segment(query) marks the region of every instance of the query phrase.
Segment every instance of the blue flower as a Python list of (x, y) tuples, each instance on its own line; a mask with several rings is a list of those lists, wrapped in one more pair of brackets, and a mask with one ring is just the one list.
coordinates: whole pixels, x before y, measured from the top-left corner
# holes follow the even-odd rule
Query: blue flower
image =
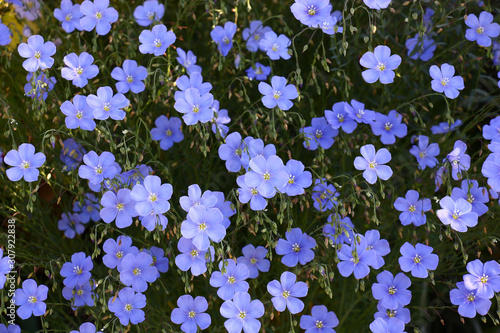
[(339, 322), (338, 318), (333, 311), (328, 311), (327, 307), (323, 305), (315, 305), (311, 310), (311, 315), (303, 315), (300, 320), (300, 327), (306, 330), (305, 333), (335, 333), (334, 327), (338, 326)]
[(337, 265), (339, 272), (343, 277), (347, 277), (354, 273), (355, 278), (359, 279), (363, 278), (369, 274), (370, 270), (369, 266), (376, 262), (376, 253), (373, 249), (369, 249), (366, 241), (363, 236), (359, 236), (354, 238), (350, 245), (343, 244), (338, 254), (338, 258), (341, 260)]
[(189, 75), (190, 75), (195, 72), (201, 72), (202, 70), (200, 66), (196, 65), (197, 58), (193, 53), (193, 52), (189, 50), (186, 52), (182, 49), (179, 47), (176, 49), (178, 56), (176, 59), (180, 65), (184, 67)]
[(116, 194), (112, 191), (108, 191), (104, 193), (101, 200), (101, 204), (103, 207), (100, 211), (100, 216), (105, 223), (110, 223), (115, 220), (116, 226), (119, 228), (124, 228), (130, 226), (134, 222), (132, 218), (138, 215), (135, 206), (136, 202), (130, 198), (131, 190), (124, 188), (119, 190)]
[(145, 315), (143, 309), (146, 305), (146, 296), (140, 293), (136, 293), (131, 287), (126, 287), (119, 291), (116, 298), (116, 295), (111, 297), (108, 302), (108, 306), (109, 310), (115, 314), (118, 318), (120, 322), (123, 326), (127, 326), (129, 323), (134, 324), (140, 323), (145, 320)]
[(479, 216), (483, 215), (488, 211), (488, 207), (485, 204), (489, 202), (489, 198), (487, 190), (485, 187), (479, 187), (478, 181), (472, 180), (464, 179), (461, 184), (461, 188), (454, 187), (452, 191), (451, 198), (456, 201), (458, 198), (462, 198), (466, 200), (472, 204), (472, 212), (475, 212)]
[(377, 275), (377, 283), (372, 284), (372, 291), (373, 297), (377, 300), (379, 300), (381, 305), (389, 309), (395, 309), (400, 305), (404, 306), (410, 303), (412, 297), (411, 292), (406, 288), (410, 287), (411, 283), (410, 279), (402, 273), (398, 273), (394, 278), (393, 274), (387, 271), (383, 271)]
[[(69, 333), (96, 333), (96, 332), (96, 328), (94, 324), (87, 322), (88, 323), (84, 323), (79, 327), (79, 331), (76, 331), (74, 330)], [(102, 333), (100, 330), (98, 333)]]
[(29, 72), (35, 72), (39, 69), (43, 70), (44, 69), (51, 68), (54, 63), (54, 60), (51, 56), (55, 54), (56, 50), (55, 44), (49, 41), (45, 43), (43, 37), (39, 35), (34, 35), (29, 37), (27, 41), (29, 43), (21, 43), (18, 47), (18, 51), (21, 57), (28, 59), (23, 62), (24, 69)]
[(251, 81), (252, 80), (255, 79), (261, 81), (266, 80), (268, 76), (271, 72), (271, 67), (269, 66), (265, 66), (258, 62), (256, 62), (253, 66), (249, 67), (246, 71), (247, 75)]
[(64, 263), (62, 267), (60, 272), (61, 276), (65, 277), (63, 282), (65, 286), (72, 288), (77, 285), (82, 285), (86, 283), (90, 280), (91, 276), (90, 272), (93, 268), (93, 264), (90, 256), (86, 256), (84, 252), (79, 252), (73, 254), (71, 258), (71, 262)]
[(73, 129), (80, 128), (83, 130), (93, 131), (96, 126), (94, 119), (93, 109), (87, 104), (87, 97), (80, 95), (75, 95), (72, 102), (66, 100), (60, 107), (60, 109), (65, 116), (66, 114), (65, 124), (68, 129)]
[(455, 72), (454, 66), (445, 63), (439, 68), (438, 66), (434, 65), (431, 66), (429, 72), (432, 79), (431, 84), (433, 90), (440, 93), (444, 93), (447, 97), (451, 99), (455, 99), (459, 94), (459, 90), (463, 90), (465, 87), (463, 78), (460, 76), (454, 76)]
[(58, 229), (64, 231), (64, 235), (68, 238), (73, 239), (77, 233), (79, 235), (85, 231), (85, 227), (81, 221), (79, 215), (75, 214), (63, 213), (61, 216), (61, 220), (58, 221)]
[(465, 143), (460, 140), (456, 140), (453, 151), (448, 154), (447, 158), (451, 165), (452, 169), (452, 179), (459, 180), (465, 177), (464, 176), (463, 171), (467, 171), (469, 169), (471, 160), (470, 156), (467, 154), (465, 154), (467, 147)]
[(483, 126), (483, 137), (487, 140), (489, 140), (500, 141), (500, 116), (497, 116), (497, 117), (491, 120), (489, 124)]
[(9, 325), (8, 327), (4, 324), (0, 324), (0, 332), (3, 333), (21, 333), (21, 330), (19, 326), (14, 324)]
[(139, 47), (139, 51), (143, 54), (153, 54), (157, 56), (163, 55), (168, 47), (176, 41), (176, 35), (171, 31), (167, 31), (166, 25), (160, 24), (153, 27), (151, 31), (149, 30), (143, 30), (138, 38), (141, 43)]
[(101, 220), (99, 213), (100, 206), (97, 198), (91, 193), (87, 193), (85, 196), (84, 202), (80, 202), (76, 201), (73, 206), (74, 213), (78, 213), (81, 223), (87, 223), (92, 219), (95, 223)]
[(411, 272), (412, 276), (420, 278), (426, 278), (428, 275), (428, 270), (435, 270), (438, 265), (439, 259), (438, 255), (432, 253), (433, 249), (432, 247), (419, 243), (414, 246), (407, 242), (401, 246), (400, 250), (401, 256), (398, 261), (403, 272)]
[(426, 217), (425, 212), (430, 211), (432, 207), (430, 199), (426, 199), (426, 198), (419, 200), (419, 193), (414, 190), (408, 190), (404, 198), (398, 197), (394, 203), (395, 209), (402, 212), (399, 216), (401, 223), (405, 226), (413, 223), (417, 227), (422, 225), (426, 223)]
[(333, 208), (337, 203), (337, 198), (340, 194), (336, 189), (334, 185), (327, 183), (325, 178), (321, 179), (315, 179), (315, 185), (312, 190), (312, 195), (311, 197), (314, 203), (313, 204), (314, 208), (322, 212)]
[(465, 20), (465, 24), (471, 29), (467, 29), (465, 36), (469, 41), (477, 41), (478, 45), (485, 47), (488, 47), (492, 45), (491, 38), (499, 37), (500, 31), (500, 25), (493, 22), (494, 17), (491, 13), (484, 11), (480, 13), (479, 18), (474, 14), (467, 15), (467, 19)]
[(232, 40), (237, 28), (236, 24), (229, 21), (225, 23), (224, 27), (220, 26), (214, 27), (210, 34), (214, 42), (218, 45), (218, 49), (223, 57), (227, 56), (233, 45)]
[(456, 284), (457, 288), (450, 291), (450, 299), (451, 303), (458, 306), (458, 311), (461, 316), (468, 318), (474, 318), (477, 313), (483, 316), (487, 314), (491, 306), (491, 301), (488, 299), (477, 294), (477, 290), (471, 290), (466, 287), (464, 282), (459, 282)]
[(10, 44), (11, 40), (12, 33), (11, 32), (7, 25), (1, 23), (1, 18), (0, 20), (0, 45), (3, 46)]
[(84, 15), (80, 11), (80, 4), (73, 4), (71, 0), (62, 0), (61, 3), (60, 8), (56, 8), (54, 11), (54, 17), (62, 23), (62, 27), (67, 33), (71, 33), (75, 30), (82, 30), (80, 23), (80, 18)]
[(109, 268), (113, 269), (118, 267), (120, 271), (121, 270), (120, 266), (123, 259), (129, 253), (133, 254), (137, 254), (139, 252), (136, 246), (132, 246), (132, 240), (129, 236), (121, 235), (116, 240), (108, 239), (104, 242), (103, 246), (103, 250), (106, 254), (102, 258), (104, 265)]
[(262, 102), (267, 108), (271, 109), (277, 106), (282, 110), (286, 111), (290, 109), (293, 105), (292, 99), (296, 99), (298, 96), (298, 92), (296, 87), (291, 84), (287, 84), (286, 78), (279, 76), (273, 76), (271, 80), (271, 85), (264, 82), (260, 82), (258, 87), (259, 91), (263, 95)]
[(128, 60), (128, 59), (123, 62), (123, 69), (119, 67), (115, 67), (111, 73), (111, 77), (119, 82), (116, 83), (116, 88), (119, 93), (126, 93), (130, 90), (134, 93), (139, 93), (145, 90), (145, 85), (143, 81), (148, 76), (147, 69), (143, 66), (137, 66), (137, 62), (134, 60)]
[(335, 11), (331, 13), (331, 15), (324, 20), (320, 22), (319, 26), (325, 34), (332, 35), (338, 33), (342, 33), (343, 31), (343, 27), (339, 26), (339, 24), (342, 19), (342, 13), (339, 11)]
[(45, 164), (46, 156), (40, 152), (35, 154), (35, 148), (32, 144), (24, 143), (18, 147), (18, 150), (12, 150), (7, 153), (4, 158), (4, 163), (13, 167), (6, 170), (7, 177), (12, 181), (18, 181), (23, 178), (27, 182), (33, 182), (38, 180), (39, 172), (38, 168)]
[[(274, 145), (270, 144), (264, 145), (264, 141), (261, 139), (253, 139), (252, 137), (248, 137), (244, 140), (248, 150), (251, 159), (256, 158), (254, 157), (260, 156), (264, 157), (267, 161), (271, 156), (276, 155), (276, 149)], [(242, 166), (247, 169), (250, 163), (246, 163)]]
[(14, 269), (14, 261), (10, 259), (7, 255), (3, 258), (3, 251), (4, 250), (0, 249), (0, 289), (3, 289), (5, 285), (6, 279), (7, 281), (6, 275), (11, 271)]
[(20, 288), (15, 291), (14, 297), (15, 305), (20, 307), (17, 310), (17, 314), (21, 319), (25, 320), (32, 316), (41, 316), (45, 314), (46, 310), (46, 305), (43, 301), (47, 300), (48, 287), (44, 285), (38, 286), (34, 279), (26, 279), (22, 284), (22, 289)]
[(143, 248), (143, 252), (147, 253), (152, 256), (153, 260), (152, 266), (156, 267), (158, 272), (157, 277), (158, 278), (160, 277), (160, 273), (165, 273), (168, 271), (169, 267), (169, 262), (168, 258), (164, 257), (164, 250), (160, 248), (153, 246), (151, 246), (149, 250)]
[(250, 200), (250, 208), (255, 211), (263, 210), (267, 205), (267, 201), (261, 193), (254, 187), (250, 187), (246, 184), (244, 175), (242, 175), (237, 178), (239, 200), (242, 203), (248, 203)]
[(313, 238), (302, 232), (301, 228), (294, 228), (284, 234), (286, 239), (280, 238), (275, 248), (276, 253), (279, 255), (283, 255), (281, 261), (285, 266), (294, 267), (300, 262), (302, 266), (314, 259), (314, 252), (312, 249), (316, 246), (316, 242)]
[(353, 120), (351, 116), (347, 107), (349, 104), (346, 102), (338, 102), (333, 105), (332, 110), (325, 110), (325, 115), (326, 119), (333, 129), (337, 129), (342, 128), (345, 133), (350, 134), (355, 130), (357, 126), (357, 122)]
[(295, 0), (295, 1), (290, 8), (293, 15), (298, 20), (303, 24), (310, 27), (316, 27), (322, 22), (329, 18), (332, 7), (328, 0)]
[(193, 72), (189, 77), (185, 75), (178, 78), (175, 83), (180, 90), (175, 92), (174, 98), (176, 101), (180, 99), (186, 99), (186, 92), (189, 88), (193, 88), (197, 90), (201, 96), (209, 93), (213, 86), (208, 82), (204, 82), (200, 72)]
[(407, 136), (407, 125), (402, 122), (403, 118), (396, 110), (391, 110), (387, 116), (383, 114), (376, 113), (375, 117), (375, 121), (371, 123), (371, 127), (374, 134), (381, 137), (380, 139), (382, 143), (386, 145), (393, 144), (396, 142), (396, 137), (401, 138)]
[(249, 28), (244, 28), (242, 35), (243, 39), (247, 42), (246, 45), (247, 49), (252, 52), (256, 52), (260, 49), (262, 51), (266, 52), (260, 45), (260, 41), (263, 39), (266, 32), (272, 31), (271, 27), (264, 26), (261, 21), (256, 20), (250, 22)]
[(383, 257), (390, 253), (390, 249), (388, 241), (385, 239), (380, 239), (380, 232), (374, 228), (373, 230), (369, 230), (365, 233), (364, 237), (366, 241), (368, 250), (374, 250), (376, 254), (376, 260), (369, 265), (375, 269), (381, 268), (385, 263)]
[(182, 236), (193, 240), (193, 244), (198, 248), (203, 251), (207, 250), (209, 248), (211, 240), (217, 243), (221, 241), (226, 234), (226, 230), (222, 224), (223, 216), (218, 208), (211, 208), (207, 209), (205, 206), (197, 205), (190, 208), (187, 218), (181, 225), (181, 230)]
[(276, 192), (276, 188), (283, 188), (287, 183), (289, 176), (285, 167), (281, 159), (278, 156), (274, 155), (267, 159), (262, 156), (257, 156), (251, 159), (249, 163), (251, 170), (244, 175), (245, 184), (251, 188), (255, 188), (264, 198), (271, 198), (275, 196)]
[(199, 90), (195, 88), (190, 88), (185, 91), (185, 98), (180, 98), (175, 102), (174, 107), (177, 111), (184, 114), (183, 118), (184, 122), (188, 125), (193, 125), (199, 122), (206, 123), (213, 119), (213, 109), (210, 108), (213, 102), (213, 95), (209, 93), (201, 94)]
[(354, 161), (354, 167), (358, 170), (364, 170), (363, 175), (364, 179), (370, 184), (374, 184), (379, 177), (382, 180), (387, 180), (391, 177), (393, 173), (392, 169), (384, 164), (389, 162), (391, 159), (391, 154), (386, 148), (382, 148), (376, 152), (373, 145), (369, 144), (364, 146), (360, 148), (361, 156), (356, 157)]
[(170, 119), (163, 115), (162, 115), (156, 119), (155, 122), (156, 127), (151, 130), (151, 136), (153, 140), (160, 141), (160, 148), (163, 150), (167, 150), (171, 148), (175, 142), (177, 143), (183, 140), (184, 136), (181, 130), (181, 120), (176, 117), (171, 117)]
[(198, 331), (198, 327), (203, 330), (209, 327), (211, 323), (211, 318), (209, 314), (204, 313), (208, 308), (208, 303), (205, 297), (199, 296), (194, 299), (191, 295), (184, 295), (178, 298), (177, 303), (178, 308), (173, 309), (171, 316), (171, 320), (176, 324), (181, 324), (181, 330), (186, 333), (195, 333)]
[(220, 312), (223, 317), (229, 319), (225, 321), (224, 325), (228, 333), (241, 333), (242, 329), (246, 333), (259, 333), (262, 324), (256, 319), (263, 316), (265, 311), (263, 303), (259, 300), (252, 300), (249, 294), (245, 292), (238, 292), (234, 295), (233, 300), (225, 301), (220, 308)]
[(207, 208), (213, 208), (217, 202), (217, 198), (213, 195), (211, 191), (206, 191), (202, 194), (201, 188), (197, 184), (193, 184), (188, 187), (188, 196), (182, 196), (179, 200), (182, 209), (187, 212), (195, 205), (201, 205)]
[(148, 216), (152, 211), (156, 214), (162, 214), (167, 212), (170, 208), (170, 203), (167, 201), (171, 198), (173, 191), (172, 184), (161, 184), (161, 179), (157, 176), (150, 175), (144, 178), (144, 185), (138, 184), (134, 186), (130, 195), (132, 199), (137, 202), (135, 208), (140, 216)]
[(249, 288), (249, 284), (245, 281), (249, 275), (249, 270), (247, 266), (243, 264), (238, 264), (232, 259), (226, 259), (226, 260), (219, 262), (219, 271), (215, 271), (211, 274), (210, 281), (210, 286), (218, 288), (217, 295), (224, 300), (231, 300), (236, 292), (247, 292)]
[(438, 143), (433, 143), (429, 145), (429, 138), (424, 135), (418, 135), (418, 146), (413, 145), (409, 152), (416, 157), (419, 164), (419, 169), (423, 170), (427, 167), (433, 168), (438, 162), (435, 156), (439, 155), (440, 151)]
[(437, 46), (435, 43), (435, 41), (427, 36), (421, 37), (418, 33), (412, 38), (407, 39), (405, 46), (408, 50), (407, 54), (409, 58), (414, 60), (419, 59), (423, 61), (427, 61), (431, 59), (434, 55), (434, 51), (436, 50)]
[(43, 72), (35, 77), (33, 72), (29, 72), (26, 78), (28, 82), (24, 87), (25, 95), (31, 97), (29, 98), (35, 99), (39, 101), (44, 100), (48, 97), (48, 92), (52, 90), (56, 81), (55, 77), (48, 77), (46, 73)]
[(249, 272), (248, 278), (256, 278), (259, 276), (259, 272), (268, 272), (270, 268), (270, 261), (265, 258), (267, 254), (267, 249), (262, 246), (258, 246), (256, 249), (253, 245), (249, 244), (242, 248), (243, 256), (237, 258), (237, 263), (247, 265)]
[(469, 262), (466, 267), (469, 274), (463, 275), (464, 284), (467, 289), (474, 290), (476, 291), (476, 295), (489, 299), (493, 298), (496, 292), (500, 292), (500, 265), (495, 260), (491, 260), (483, 264), (478, 258), (476, 260)]
[(109, 32), (111, 28), (111, 24), (117, 21), (119, 16), (117, 11), (113, 7), (109, 7), (109, 0), (94, 0), (94, 2), (86, 0), (81, 3), (80, 10), (83, 16), (80, 20), (80, 24), (82, 29), (86, 31), (91, 31), (95, 28), (98, 35), (105, 35)]
[(153, 257), (149, 254), (144, 252), (140, 252), (135, 254), (129, 253), (125, 256), (118, 267), (120, 274), (120, 280), (124, 285), (132, 287), (136, 292), (143, 292), (147, 290), (148, 286), (148, 282), (152, 283), (157, 279), (158, 273), (158, 269), (153, 265)]
[(339, 215), (330, 214), (327, 219), (328, 223), (325, 224), (323, 228), (323, 234), (327, 237), (332, 241), (333, 245), (346, 244), (351, 244), (354, 237), (354, 226), (350, 218), (347, 216), (341, 219)]
[(465, 199), (459, 198), (455, 200), (448, 196), (446, 196), (439, 201), (441, 208), (436, 213), (436, 214), (442, 223), (446, 225), (450, 225), (452, 229), (461, 232), (466, 232), (468, 227), (473, 227), (477, 225), (478, 221), (478, 216), (476, 212), (472, 212), (472, 205), (467, 201)]
[(388, 7), (391, 2), (391, 0), (363, 0), (363, 1), (369, 8), (377, 10), (384, 9)]
[(391, 51), (389, 47), (384, 45), (375, 46), (374, 52), (367, 52), (360, 58), (360, 64), (367, 69), (362, 74), (364, 80), (368, 83), (373, 83), (379, 80), (383, 84), (388, 84), (394, 82), (395, 74), (393, 71), (400, 65), (402, 60), (399, 55), (391, 55)]
[(462, 121), (458, 119), (457, 120), (450, 124), (447, 122), (442, 122), (438, 124), (440, 125), (435, 125), (431, 127), (431, 132), (434, 134), (445, 134), (450, 132), (454, 130), (459, 127), (462, 123)]
[(293, 196), (300, 195), (305, 193), (304, 189), (310, 187), (312, 183), (312, 174), (308, 171), (304, 171), (304, 166), (302, 162), (296, 160), (290, 159), (287, 163), (285, 167), (288, 174), (288, 180), (284, 187), (278, 189), (281, 193), (285, 193), (289, 196)]
[(78, 173), (79, 177), (84, 179), (88, 179), (90, 183), (99, 184), (106, 178), (112, 179), (119, 171), (116, 166), (115, 159), (114, 155), (109, 152), (103, 152), (99, 157), (95, 151), (91, 151), (83, 156), (83, 160), (85, 164), (80, 166)]
[(113, 90), (108, 86), (97, 88), (97, 95), (90, 94), (87, 98), (87, 104), (92, 108), (95, 119), (101, 120), (105, 120), (111, 117), (112, 119), (117, 120), (122, 120), (125, 118), (126, 112), (121, 109), (125, 108), (131, 103), (122, 93), (118, 93), (115, 95), (113, 95)]
[(82, 52), (79, 56), (75, 53), (68, 54), (64, 58), (64, 63), (69, 67), (63, 67), (61, 70), (61, 76), (66, 79), (73, 82), (74, 85), (80, 88), (86, 87), (88, 80), (94, 78), (99, 72), (98, 66), (92, 64), (94, 60), (93, 56), (86, 52)]
[(182, 271), (186, 271), (191, 269), (191, 273), (195, 276), (205, 273), (207, 269), (206, 264), (207, 260), (206, 258), (206, 254), (208, 251), (212, 262), (214, 258), (214, 251), (212, 247), (204, 251), (201, 250), (193, 244), (193, 240), (181, 237), (177, 245), (178, 249), (181, 253), (175, 257), (175, 262), (178, 268)]
[(290, 39), (286, 36), (282, 34), (278, 36), (275, 32), (271, 30), (264, 34), (264, 38), (260, 39), (259, 47), (262, 51), (266, 52), (271, 60), (278, 60), (281, 58), (286, 60), (291, 58), (288, 48), (291, 44)]
[[(370, 124), (375, 120), (375, 111), (370, 110), (366, 109), (364, 104), (353, 99), (350, 104), (346, 102), (344, 104), (345, 111), (348, 113), (349, 117), (356, 121), (357, 123), (361, 123)], [(333, 108), (335, 109), (335, 104)], [(344, 129), (345, 132), (345, 128)]]
[(72, 138), (69, 138), (63, 141), (62, 146), (60, 157), (61, 160), (64, 164), (63, 171), (68, 171), (76, 169), (81, 163), (83, 159), (83, 156), (86, 152), (86, 150)]
[(97, 295), (93, 290), (95, 289), (96, 285), (94, 280), (90, 280), (85, 283), (81, 285), (79, 284), (73, 287), (66, 287), (68, 286), (63, 287), (62, 294), (65, 299), (71, 302), (71, 306), (73, 310), (76, 310), (78, 307), (87, 305), (90, 306), (94, 306), (94, 299), (97, 299)]
[(370, 325), (369, 327), (372, 333), (403, 333), (405, 326), (404, 322), (396, 318), (389, 318), (387, 321), (381, 318), (376, 318)]
[[(383, 319), (386, 323), (392, 318), (398, 319), (399, 320), (406, 324), (410, 322), (411, 318), (409, 309), (405, 308), (401, 305), (400, 305), (395, 309), (389, 309), (383, 306), (379, 302), (377, 305), (377, 310), (379, 311), (374, 314), (375, 319), (379, 318)], [(381, 332), (386, 333), (386, 330)]]
[(141, 26), (148, 26), (155, 21), (159, 21), (163, 18), (164, 12), (164, 4), (159, 4), (157, 0), (148, 0), (142, 5), (137, 6), (134, 11), (134, 17), (137, 23)]
[(334, 129), (327, 121), (324, 117), (319, 117), (317, 118), (312, 118), (311, 123), (312, 126), (306, 127), (299, 131), (304, 134), (305, 140), (303, 144), (306, 149), (311, 150), (316, 150), (320, 145), (323, 149), (327, 149), (332, 146), (334, 142), (334, 137), (338, 136), (338, 130)]
[(211, 110), (212, 109), (214, 113), (214, 117), (212, 120), (212, 132), (215, 133), (219, 133), (220, 136), (224, 138), (227, 134), (229, 130), (228, 126), (224, 125), (230, 123), (231, 119), (228, 115), (228, 111), (225, 109), (219, 109), (220, 105), (218, 100), (214, 100), (211, 106)]
[(267, 288), (268, 292), (274, 297), (271, 299), (274, 307), (277, 311), (282, 312), (288, 308), (291, 314), (296, 314), (302, 311), (304, 307), (304, 303), (297, 298), (302, 297), (306, 297), (308, 290), (307, 284), (303, 282), (296, 282), (296, 275), (290, 272), (283, 272), (280, 278), (280, 281), (274, 280), (268, 283)]
[(481, 172), (483, 176), (488, 178), (488, 185), (496, 192), (500, 192), (500, 153), (495, 153), (488, 156), (483, 164)]
[[(219, 156), (225, 163), (227, 170), (231, 172), (238, 172), (241, 168), (243, 163), (248, 165), (249, 160), (249, 156), (247, 152), (245, 152), (245, 147), (241, 135), (237, 132), (233, 132), (225, 137), (225, 142), (219, 147), (218, 152)], [(246, 163), (241, 161), (246, 159)]]

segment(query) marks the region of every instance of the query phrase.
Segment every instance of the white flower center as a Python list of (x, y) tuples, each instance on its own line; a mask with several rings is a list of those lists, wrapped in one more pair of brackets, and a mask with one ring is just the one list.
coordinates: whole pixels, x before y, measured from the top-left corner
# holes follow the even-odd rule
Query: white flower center
[(156, 193), (153, 193), (149, 195), (148, 199), (149, 201), (154, 202), (157, 200), (157, 196)]
[(244, 319), (246, 316), (246, 312), (244, 311), (240, 311), (240, 313), (238, 315), (239, 318)]
[(280, 98), (282, 93), (280, 92), (282, 91), (274, 91), (273, 97), (276, 99), (279, 99)]
[(273, 44), (271, 49), (273, 49), (271, 50), (276, 52), (279, 48), (279, 45), (276, 43)]
[(34, 55), (34, 56), (36, 59), (40, 59), (41, 57), (41, 52), (40, 51), (36, 51)]
[(322, 328), (324, 326), (322, 321), (317, 320), (315, 324), (316, 327), (318, 328)]
[(271, 177), (269, 173), (267, 172), (265, 172), (263, 176), (264, 180), (269, 180)]
[(417, 254), (414, 258), (414, 262), (417, 264), (420, 263), (420, 262), (422, 258), (422, 257)]
[(76, 72), (79, 76), (80, 75), (83, 73), (83, 69), (81, 67), (77, 67), (79, 68), (76, 68)]
[(446, 86), (449, 82), (449, 79), (447, 78), (442, 78), (441, 82), (442, 86)]
[(384, 63), (380, 63), (380, 61), (376, 67), (378, 69), (376, 70), (383, 71), (387, 68), (386, 67)]
[(76, 114), (76, 118), (79, 119), (81, 119), (83, 116), (83, 112), (82, 111), (78, 111)]
[(294, 243), (292, 246), (292, 248), (294, 252), (298, 252), (300, 251), (300, 247), (298, 243)]
[(193, 106), (192, 112), (197, 113), (201, 110), (200, 109), (198, 105), (194, 105), (196, 106)]
[(312, 16), (316, 14), (316, 6), (312, 5), (311, 5), (307, 7), (308, 11), (308, 13), (311, 17)]
[(103, 109), (105, 109), (103, 110), (107, 112), (109, 111), (111, 107), (110, 103), (104, 103)]
[(162, 46), (161, 40), (159, 39), (155, 39), (153, 42), (153, 44), (156, 45), (154, 46), (158, 48)]
[(66, 15), (65, 19), (66, 21), (70, 21), (72, 18), (72, 14), (70, 13)]
[(189, 319), (190, 318), (194, 318), (195, 316), (195, 312), (194, 311), (190, 311), (188, 314)]
[(102, 13), (100, 12), (96, 12), (95, 15), (96, 19), (101, 19), (102, 17)]
[(190, 253), (192, 257), (194, 257), (198, 256), (198, 251), (196, 250), (192, 250)]
[(126, 304), (124, 308), (125, 308), (125, 311), (130, 312), (132, 309), (133, 308), (131, 304)]
[(393, 126), (393, 124), (389, 122), (387, 122), (386, 124), (385, 122), (385, 127), (384, 127), (386, 131), (392, 130), (391, 129)]
[(396, 293), (397, 289), (393, 286), (392, 286), (388, 289), (389, 293), (389, 294), (394, 295)]
[(229, 44), (230, 42), (230, 40), (226, 37), (225, 36), (222, 40), (224, 44)]
[(126, 80), (127, 80), (128, 83), (132, 83), (133, 81), (133, 76), (129, 75), (128, 75)]
[(28, 169), (30, 167), (30, 163), (27, 161), (23, 161), (21, 165), (23, 167), (21, 168)]
[(37, 300), (36, 296), (29, 296), (28, 301), (28, 302), (33, 303), (33, 304), (37, 302)]
[(484, 27), (481, 26), (477, 28), (477, 33), (480, 34), (484, 33), (484, 29), (485, 31)]
[(140, 275), (141, 274), (141, 270), (139, 268), (135, 268), (133, 271), (133, 274), (136, 275)]

